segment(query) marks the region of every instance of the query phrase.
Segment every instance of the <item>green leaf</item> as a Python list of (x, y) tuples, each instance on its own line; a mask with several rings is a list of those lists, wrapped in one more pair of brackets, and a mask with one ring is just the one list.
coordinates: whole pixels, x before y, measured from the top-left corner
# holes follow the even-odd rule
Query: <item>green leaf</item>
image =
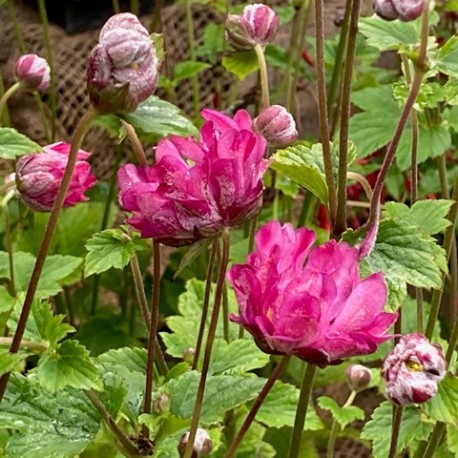
[(58, 346), (55, 351), (45, 354), (40, 358), (37, 369), (37, 374), (41, 385), (45, 388), (53, 392), (59, 391), (67, 386), (80, 389), (90, 389), (103, 390), (103, 385), (96, 367), (89, 357), (88, 351), (74, 340), (67, 340)]
[(433, 235), (444, 231), (451, 223), (447, 218), (448, 212), (453, 204), (453, 200), (436, 199), (438, 200), (422, 200), (418, 201), (410, 208), (405, 204), (393, 202), (388, 202), (384, 205), (383, 214), (385, 217), (390, 218), (399, 223), (405, 222), (410, 225), (416, 226), (422, 232), (427, 235)]
[(331, 412), (333, 417), (339, 424), (342, 429), (343, 429), (350, 423), (357, 419), (364, 420), (365, 415), (363, 410), (356, 406), (340, 406), (336, 401), (329, 397), (325, 396), (321, 396), (317, 401), (320, 407)]
[[(266, 398), (256, 416), (256, 420), (270, 427), (279, 428), (283, 426), (287, 426), (292, 427), (294, 424), (299, 396), (299, 390), (294, 386), (277, 380)], [(304, 430), (310, 430), (314, 431), (322, 429), (323, 425), (312, 404), (310, 404), (307, 411), (306, 421), (304, 426)]]
[(2, 313), (9, 312), (13, 307), (16, 301), (16, 298), (11, 296), (5, 286), (0, 285), (0, 313)]
[[(256, 397), (267, 380), (256, 377), (251, 377), (228, 375), (208, 376), (202, 409), (201, 418), (202, 423), (211, 423), (222, 419), (223, 415), (229, 410), (234, 408)], [(171, 402), (170, 411), (173, 415), (188, 419), (192, 417), (193, 410), (198, 386), (200, 378), (200, 374), (195, 371), (191, 371), (184, 374), (177, 379), (171, 380), (168, 384)]]
[[(391, 434), (390, 434), (392, 422), (392, 404), (386, 401), (378, 407), (375, 410), (370, 421), (365, 426), (361, 434), (361, 438), (371, 440), (372, 442), (372, 448), (373, 458), (387, 458), (391, 439)], [(423, 422), (419, 410), (413, 406), (407, 406), (404, 409), (397, 447), (397, 454), (401, 453), (413, 440), (420, 441), (428, 439), (434, 425), (430, 423)]]
[(74, 390), (66, 390), (53, 394), (43, 390), (36, 379), (28, 378), (18, 374), (12, 374), (10, 378), (5, 396), (0, 411), (0, 427), (7, 428), (13, 432), (6, 445), (6, 456), (13, 458), (48, 458), (52, 457), (65, 458), (72, 458), (80, 454), (95, 437), (99, 429), (101, 418), (90, 402), (85, 397), (82, 392)]
[(188, 118), (183, 115), (178, 107), (155, 96), (151, 96), (146, 101), (139, 105), (135, 112), (121, 115), (125, 120), (132, 125), (145, 133), (154, 134), (163, 137), (172, 134), (184, 136), (192, 135), (196, 137), (200, 134), (197, 129)]
[(184, 61), (176, 64), (174, 71), (173, 81), (176, 82), (193, 77), (193, 76), (197, 75), (204, 70), (210, 67), (208, 63), (193, 61)]
[(13, 160), (17, 157), (25, 154), (41, 152), (42, 150), (41, 146), (34, 142), (24, 135), (18, 132), (16, 129), (3, 127), (4, 128), (0, 128), (0, 158)]
[(129, 262), (137, 250), (143, 250), (148, 248), (141, 243), (141, 240), (137, 234), (128, 235), (119, 229), (108, 229), (95, 234), (87, 241), (86, 246), (88, 253), (86, 257), (84, 273), (86, 278), (93, 274), (99, 274), (113, 268), (122, 270)]
[[(38, 284), (36, 293), (37, 297), (46, 297), (55, 295), (61, 291), (65, 279), (78, 269), (82, 262), (81, 258), (71, 256), (53, 255), (47, 257)], [(23, 292), (27, 291), (32, 271), (35, 264), (35, 258), (31, 253), (16, 252), (14, 258), (14, 268), (15, 286), (17, 292)], [(9, 278), (8, 259), (8, 255), (4, 252), (0, 252), (0, 278)]]
[(20, 354), (0, 353), (0, 376), (6, 373), (13, 371), (16, 366), (23, 360), (26, 358), (27, 354)]
[(212, 242), (212, 239), (206, 238), (191, 245), (181, 259), (177, 269), (174, 274), (173, 277), (175, 280), (183, 270), (187, 267), (193, 264), (198, 257), (198, 256), (207, 251), (209, 246)]
[(446, 437), (447, 441), (447, 448), (448, 448), (450, 452), (452, 452), (454, 457), (458, 456), (458, 426), (456, 425), (452, 425), (448, 424), (447, 427), (447, 433)]
[(426, 414), (433, 418), (434, 420), (457, 426), (458, 422), (458, 377), (450, 375), (447, 375), (439, 384), (438, 389), (438, 393), (426, 403), (422, 406)]
[(381, 221), (374, 250), (361, 264), (371, 272), (382, 271), (387, 279), (391, 278), (408, 283), (414, 286), (426, 288), (441, 288), (442, 282), (441, 271), (446, 271), (447, 267), (444, 250), (437, 244), (435, 239), (418, 231), (417, 227), (395, 221), (390, 218), (386, 218)]
[(203, 41), (201, 45), (196, 49), (196, 56), (200, 57), (204, 57), (214, 64), (217, 62), (217, 54), (224, 50), (224, 37), (225, 29), (223, 24), (218, 24), (211, 22), (205, 26), (202, 39)]
[(222, 60), (222, 64), (226, 70), (236, 75), (239, 80), (243, 80), (251, 73), (259, 68), (259, 66), (255, 51), (253, 50), (245, 50), (243, 51), (237, 51), (228, 55), (224, 56)]
[(237, 374), (264, 367), (269, 361), (269, 355), (261, 352), (252, 339), (238, 339), (233, 341), (229, 344), (223, 339), (215, 339), (209, 370), (209, 374)]
[(438, 59), (436, 63), (437, 67), (440, 72), (453, 77), (458, 77), (458, 37), (454, 35), (443, 45), (439, 48), (438, 53)]
[(411, 22), (402, 22), (398, 20), (392, 21), (387, 21), (379, 17), (376, 16), (368, 18), (361, 18), (358, 23), (358, 29), (366, 38), (369, 45), (374, 47), (381, 51), (405, 49), (418, 43), (418, 34), (415, 25)]

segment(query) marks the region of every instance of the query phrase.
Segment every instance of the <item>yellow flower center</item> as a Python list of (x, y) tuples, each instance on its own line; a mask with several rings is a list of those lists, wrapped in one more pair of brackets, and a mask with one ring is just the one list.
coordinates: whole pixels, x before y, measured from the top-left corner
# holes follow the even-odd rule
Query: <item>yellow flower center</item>
[(408, 359), (405, 363), (405, 364), (410, 371), (415, 372), (420, 372), (424, 370), (424, 366), (420, 363), (415, 361), (409, 360)]

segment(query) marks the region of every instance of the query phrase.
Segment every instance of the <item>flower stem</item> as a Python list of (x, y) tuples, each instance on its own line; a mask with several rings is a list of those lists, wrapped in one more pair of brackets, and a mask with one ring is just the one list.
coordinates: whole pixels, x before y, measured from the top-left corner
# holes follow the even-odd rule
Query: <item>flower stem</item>
[(198, 427), (208, 372), (213, 344), (215, 337), (219, 313), (221, 306), (224, 282), (229, 258), (230, 240), (230, 234), (229, 229), (225, 228), (222, 235), (223, 241), (223, 247), (221, 259), (221, 263), (215, 293), (214, 304), (210, 323), (208, 333), (205, 349), (201, 375), (194, 407), (187, 446), (183, 458), (191, 458), (197, 429)]
[(286, 355), (281, 359), (279, 363), (271, 374), (255, 401), (248, 414), (245, 420), (225, 455), (224, 458), (234, 458), (237, 449), (251, 425), (262, 404), (276, 381), (282, 372), (288, 364), (291, 357), (290, 355)]
[(147, 161), (145, 153), (143, 147), (133, 126), (124, 120), (120, 119), (122, 124), (132, 145), (137, 160), (141, 166), (147, 166)]
[(128, 457), (135, 457), (140, 455), (139, 451), (135, 445), (126, 435), (119, 427), (115, 421), (111, 416), (105, 406), (94, 391), (90, 390), (84, 390), (85, 394), (99, 413), (105, 423), (112, 432), (122, 446), (124, 452), (126, 452)]
[(263, 48), (260, 44), (256, 44), (254, 48), (257, 58), (259, 66), (259, 72), (261, 84), (261, 103), (262, 109), (269, 107), (270, 105), (269, 85), (267, 67)]
[(320, 134), (320, 139), (322, 146), (326, 183), (328, 188), (329, 198), (329, 204), (331, 219), (331, 225), (334, 226), (336, 220), (337, 202), (337, 194), (332, 171), (332, 166), (329, 129), (327, 114), (326, 86), (324, 52), (324, 44), (325, 40), (324, 31), (324, 0), (315, 0), (315, 27), (316, 49), (316, 70), (318, 105), (319, 124)]
[(11, 296), (15, 297), (16, 295), (15, 283), (14, 264), (14, 252), (12, 242), (11, 229), (11, 225), (9, 207), (9, 203), (10, 199), (14, 196), (14, 191), (12, 188), (1, 201), (1, 207), (3, 211), (4, 219), (4, 231), (5, 231), (3, 243), (8, 254), (9, 276), (9, 280), (8, 289)]
[(366, 178), (362, 175), (358, 173), (352, 172), (347, 172), (346, 176), (348, 180), (349, 179), (350, 179), (354, 180), (360, 184), (365, 192), (369, 200), (371, 199), (372, 195), (372, 190), (370, 185)]
[(1, 122), (3, 111), (9, 98), (21, 87), (21, 83), (20, 82), (16, 82), (4, 93), (0, 100), (0, 125), (1, 127)]
[(164, 7), (165, 3), (165, 0), (155, 0), (154, 3), (154, 8), (152, 17), (149, 29), (150, 33), (160, 33), (162, 29), (162, 11)]
[[(196, 61), (196, 55), (195, 51), (196, 47), (194, 29), (192, 9), (192, 0), (185, 0), (186, 16), (187, 29), (188, 41), (188, 47), (190, 55), (190, 61)], [(195, 120), (199, 119), (200, 99), (200, 93), (198, 77), (195, 73), (191, 78), (193, 101), (194, 118)]]
[[(340, 430), (339, 424), (334, 417), (333, 419), (330, 436), (328, 441), (327, 452), (327, 458), (333, 458), (334, 454), (335, 443), (338, 433)], [(356, 390), (351, 392), (349, 396), (343, 407), (344, 408), (351, 406), (357, 394)]]
[[(49, 345), (40, 344), (32, 341), (26, 340), (22, 340), (20, 343), (20, 348), (22, 348), (34, 351), (41, 353), (45, 351), (49, 348)], [(0, 346), (7, 346), (11, 345), (13, 338), (11, 337), (0, 337)]]
[[(153, 373), (155, 349), (157, 340), (157, 330), (159, 315), (160, 283), (160, 269), (161, 265), (160, 252), (160, 243), (153, 240), (153, 281), (152, 302), (148, 341), (147, 368), (145, 390), (145, 396), (143, 412), (147, 414), (151, 413), (153, 378)], [(147, 438), (150, 435), (145, 425), (144, 433)]]
[(337, 202), (336, 221), (332, 232), (336, 236), (340, 236), (346, 229), (346, 206), (347, 190), (346, 183), (348, 164), (348, 138), (350, 111), (350, 99), (352, 84), (353, 69), (355, 56), (356, 41), (358, 30), (358, 21), (360, 13), (361, 0), (352, 0), (348, 36), (346, 57), (344, 65), (344, 70), (342, 86), (342, 94), (340, 103), (341, 109), (341, 116), (339, 140), (339, 160), (338, 179)]
[(119, 0), (112, 0), (112, 4), (113, 14), (117, 14), (120, 13), (120, 7)]
[(423, 458), (434, 458), (436, 449), (440, 443), (444, 433), (445, 433), (445, 424), (439, 421), (435, 426), (426, 448), (423, 454)]
[(212, 243), (212, 247), (208, 264), (206, 280), (202, 310), (202, 314), (199, 328), (194, 357), (192, 367), (192, 371), (197, 369), (198, 362), (200, 355), (205, 327), (208, 313), (209, 301), (210, 296), (214, 270), (215, 264), (216, 255), (218, 250), (218, 239), (214, 239)]
[[(39, 250), (31, 276), (25, 298), (24, 303), (13, 340), (10, 349), (10, 353), (17, 353), (24, 334), (26, 325), (31, 309), (38, 283), (52, 238), (57, 225), (59, 215), (63, 205), (70, 183), (77, 158), (77, 154), (83, 139), (96, 113), (93, 109), (89, 109), (80, 120), (74, 132), (67, 164), (50, 216)], [(3, 398), (9, 378), (10, 374), (9, 372), (3, 375), (0, 379), (0, 402)]]
[(393, 411), (392, 430), (390, 446), (388, 458), (396, 458), (397, 454), (397, 447), (398, 441), (403, 412), (403, 407), (393, 404)]
[[(316, 371), (317, 367), (312, 364), (307, 364), (305, 371), (300, 393), (296, 414), (292, 435), (289, 456), (289, 458), (298, 458), (300, 450), (302, 433), (304, 428), (308, 407), (311, 395)], [(315, 3), (319, 3), (319, 0)]]

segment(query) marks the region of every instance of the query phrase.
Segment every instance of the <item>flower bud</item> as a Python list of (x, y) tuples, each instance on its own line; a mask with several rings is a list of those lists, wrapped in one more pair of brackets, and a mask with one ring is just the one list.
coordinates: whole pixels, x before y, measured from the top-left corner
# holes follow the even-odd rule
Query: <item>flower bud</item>
[(228, 15), (226, 22), (226, 40), (236, 49), (242, 50), (252, 48), (257, 44), (264, 45), (269, 44), (273, 39), (277, 31), (279, 19), (277, 14), (270, 8), (263, 4), (247, 5), (244, 9), (242, 15)]
[(277, 105), (273, 105), (264, 109), (254, 121), (255, 130), (265, 137), (269, 146), (285, 147), (289, 145), (295, 141), (298, 135), (295, 122), (292, 116), (283, 106)]
[(423, 0), (373, 0), (373, 8), (375, 13), (384, 19), (389, 20), (399, 19), (402, 21), (411, 21), (417, 18), (421, 15), (423, 8)]
[(169, 404), (170, 404), (168, 396), (163, 393), (159, 395), (152, 401), (152, 411), (157, 415), (159, 415), (165, 412), (169, 408)]
[(186, 348), (183, 355), (183, 359), (184, 361), (190, 363), (188, 364), (192, 364), (196, 352), (194, 348), (190, 347), (189, 347), (187, 348)]
[[(207, 457), (212, 451), (213, 445), (212, 441), (207, 431), (201, 428), (197, 428), (196, 435), (193, 448), (192, 457), (193, 458)], [(181, 458), (183, 457), (188, 443), (189, 436), (189, 432), (186, 432), (181, 438), (178, 446), (178, 450)]]
[[(70, 149), (70, 144), (60, 142), (43, 147), (43, 153), (37, 153), (21, 156), (17, 162), (16, 169), (16, 177), (17, 187), (21, 197), (25, 204), (34, 210), (46, 212), (52, 209), (68, 160)], [(95, 178), (90, 172), (90, 165), (86, 160), (90, 154), (82, 150), (78, 151), (76, 163), (63, 206), (65, 208), (73, 206), (88, 199), (83, 193), (95, 184)]]
[(96, 109), (101, 112), (127, 112), (134, 111), (138, 104), (150, 96), (156, 88), (158, 74), (156, 53), (148, 32), (134, 15), (129, 13), (121, 13), (110, 18), (101, 30), (99, 37), (99, 43), (92, 51), (88, 61), (87, 84), (91, 102)]
[(367, 367), (360, 365), (351, 365), (346, 369), (346, 373), (347, 383), (350, 389), (357, 392), (362, 391), (367, 388), (371, 380), (371, 371)]
[(438, 389), (438, 384), (446, 374), (446, 363), (441, 348), (438, 344), (431, 344), (427, 338), (419, 334), (409, 334), (402, 337), (391, 353), (388, 354), (383, 363), (382, 375), (386, 381), (386, 396), (396, 404), (405, 405), (426, 402), (436, 394)]
[(338, 6), (336, 8), (333, 22), (336, 27), (341, 27), (343, 24), (345, 16), (345, 10), (346, 12), (345, 6)]
[(27, 54), (19, 57), (15, 65), (15, 73), (16, 77), (21, 84), (33, 90), (43, 91), (48, 88), (50, 81), (50, 67), (45, 59), (35, 54)]

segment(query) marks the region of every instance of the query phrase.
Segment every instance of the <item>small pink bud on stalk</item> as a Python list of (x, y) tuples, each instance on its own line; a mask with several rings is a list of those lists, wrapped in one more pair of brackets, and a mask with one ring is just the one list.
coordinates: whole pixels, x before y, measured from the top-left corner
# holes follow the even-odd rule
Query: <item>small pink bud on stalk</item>
[(368, 386), (371, 380), (371, 371), (367, 367), (360, 365), (350, 365), (346, 370), (346, 375), (347, 383), (350, 389), (357, 392), (365, 390)]
[(134, 15), (129, 13), (121, 13), (110, 18), (101, 30), (99, 37), (99, 43), (92, 51), (88, 61), (87, 84), (91, 102), (96, 109), (101, 112), (130, 112), (135, 110), (138, 104), (148, 98), (156, 88), (158, 74), (156, 53), (148, 32)]
[(274, 38), (277, 31), (279, 19), (277, 14), (270, 8), (266, 5), (258, 3), (251, 5), (247, 5), (244, 9), (242, 15), (228, 15), (226, 22), (226, 39), (234, 48), (239, 50), (250, 49), (258, 44), (264, 46), (270, 43)]
[(446, 373), (446, 363), (441, 348), (438, 344), (431, 344), (427, 338), (419, 334), (409, 334), (402, 337), (391, 353), (388, 354), (383, 363), (382, 375), (386, 381), (386, 396), (395, 403), (401, 405), (406, 405), (426, 402), (437, 394), (438, 384), (444, 377)]
[(298, 133), (296, 129), (296, 125), (293, 117), (283, 106), (277, 105), (272, 105), (262, 110), (258, 116), (254, 121), (254, 127), (256, 131), (263, 135), (269, 145), (269, 146), (282, 147), (290, 145), (297, 139)]
[(387, 20), (392, 20), (399, 19), (406, 22), (414, 20), (421, 15), (423, 8), (423, 0), (373, 0), (373, 6), (374, 12), (379, 16)]
[[(51, 211), (67, 164), (71, 144), (60, 142), (43, 147), (43, 152), (25, 155), (20, 157), (16, 165), (16, 178), (17, 188), (23, 201), (33, 210), (45, 212)], [(63, 206), (65, 208), (73, 206), (88, 199), (84, 194), (96, 181), (90, 170), (90, 165), (86, 160), (91, 154), (79, 149), (76, 163), (65, 200)]]
[(26, 54), (19, 57), (15, 65), (15, 75), (17, 79), (21, 84), (23, 86), (33, 90), (44, 91), (48, 88), (50, 81), (50, 67), (45, 59), (35, 54)]
[[(213, 444), (211, 439), (207, 431), (201, 428), (197, 428), (193, 449), (191, 457), (194, 458), (199, 458), (208, 456), (211, 452), (213, 448)], [(188, 443), (189, 435), (189, 430), (181, 438), (178, 446), (178, 450), (181, 458), (183, 457)]]

